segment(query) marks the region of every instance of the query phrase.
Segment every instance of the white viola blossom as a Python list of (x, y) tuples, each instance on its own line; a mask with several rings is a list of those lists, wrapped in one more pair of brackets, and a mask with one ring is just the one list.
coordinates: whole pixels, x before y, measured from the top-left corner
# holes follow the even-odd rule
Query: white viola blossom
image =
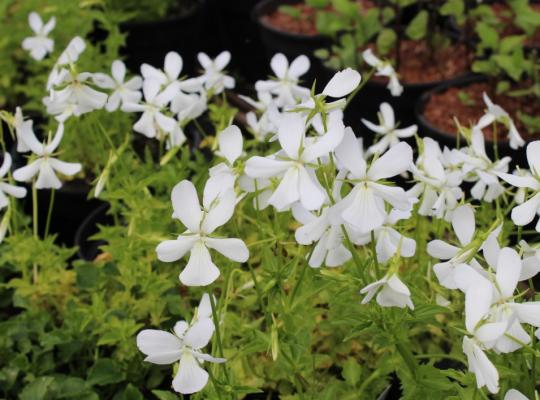
[(212, 261), (209, 248), (213, 249), (230, 259), (237, 262), (245, 262), (249, 256), (248, 249), (242, 240), (233, 238), (216, 238), (211, 236), (216, 229), (224, 224), (232, 217), (236, 202), (236, 196), (232, 190), (228, 190), (221, 194), (210, 179), (207, 183), (204, 192), (202, 209), (199, 201), (196, 189), (190, 181), (183, 180), (174, 187), (171, 198), (174, 211), (173, 217), (179, 219), (188, 229), (175, 240), (167, 240), (159, 244), (156, 249), (158, 259), (165, 262), (172, 262), (181, 259), (186, 253), (190, 252), (189, 261), (179, 277), (181, 282), (188, 286), (205, 286), (210, 284), (218, 278), (220, 271)]
[(411, 293), (407, 286), (400, 280), (396, 273), (387, 275), (383, 278), (364, 287), (360, 292), (362, 294), (366, 294), (362, 301), (362, 305), (368, 302), (377, 294), (376, 300), (379, 305), (385, 307), (396, 307), (403, 308), (407, 307), (412, 310), (414, 309), (414, 305), (411, 299)]
[[(257, 140), (262, 141), (271, 133), (277, 132), (277, 129), (281, 115), (279, 110), (273, 99), (271, 93), (260, 91), (257, 92), (258, 100), (256, 101), (246, 96), (238, 96), (257, 111), (249, 111), (246, 115), (246, 122), (248, 126), (248, 130), (252, 133)], [(260, 114), (259, 118), (256, 114)]]
[(510, 147), (514, 150), (524, 146), (525, 142), (520, 135), (513, 121), (507, 112), (501, 107), (493, 103), (486, 93), (483, 93), (484, 102), (487, 108), (487, 112), (483, 115), (474, 128), (481, 130), (494, 123), (502, 123), (508, 130), (508, 136)]
[(174, 95), (173, 90), (165, 90), (160, 93), (160, 83), (155, 79), (146, 79), (143, 83), (144, 102), (142, 104), (134, 103), (123, 103), (122, 110), (128, 112), (142, 112), (141, 116), (135, 123), (133, 127), (134, 131), (140, 133), (149, 138), (157, 138), (161, 140), (174, 130), (177, 125), (177, 120), (165, 114), (168, 105)]
[(219, 94), (225, 89), (233, 89), (235, 86), (235, 79), (227, 74), (224, 70), (229, 63), (231, 58), (231, 55), (229, 51), (222, 51), (213, 61), (207, 54), (200, 52), (197, 56), (198, 60), (204, 70), (204, 71), (200, 78), (206, 91), (212, 91), (213, 94)]
[(185, 126), (191, 121), (202, 115), (207, 110), (207, 101), (206, 94), (203, 92), (199, 94), (195, 93), (189, 93), (189, 94), (179, 91), (172, 99), (170, 108), (172, 112), (176, 114), (177, 122), (175, 127), (170, 133), (166, 144), (168, 149), (173, 147), (180, 146), (187, 140), (184, 130)]
[(6, 195), (7, 194), (16, 198), (21, 198), (25, 197), (27, 192), (26, 188), (13, 185), (7, 182), (6, 176), (11, 168), (12, 164), (12, 160), (9, 153), (5, 153), (4, 156), (2, 165), (0, 167), (0, 209), (3, 209), (9, 205), (9, 201)]
[(172, 386), (175, 391), (182, 394), (191, 394), (201, 391), (207, 384), (210, 375), (202, 367), (203, 362), (222, 363), (227, 360), (220, 358), (216, 358), (202, 352), (201, 349), (207, 346), (214, 332), (215, 328), (211, 318), (211, 308), (208, 294), (204, 294), (196, 313), (190, 324), (183, 320), (176, 323), (172, 333), (160, 330), (148, 329), (141, 331), (137, 336), (137, 348), (146, 355), (145, 361), (155, 364), (164, 365), (179, 362), (178, 370), (172, 382)]
[(103, 73), (93, 73), (92, 78), (96, 85), (102, 89), (107, 89), (112, 91), (109, 96), (106, 104), (105, 109), (110, 112), (114, 111), (120, 108), (121, 104), (132, 103), (138, 103), (141, 99), (142, 96), (140, 90), (142, 87), (142, 80), (140, 76), (135, 76), (125, 82), (126, 72), (126, 67), (124, 63), (118, 59), (112, 62), (111, 72), (111, 76)]
[(382, 226), (387, 217), (385, 204), (389, 202), (395, 209), (406, 211), (410, 209), (410, 201), (406, 193), (401, 187), (385, 185), (379, 181), (398, 175), (408, 170), (412, 163), (412, 149), (407, 143), (402, 142), (393, 147), (378, 158), (368, 167), (361, 150), (352, 130), (347, 129), (341, 143), (335, 152), (338, 161), (349, 173), (346, 178), (354, 187), (346, 197), (333, 206), (335, 212), (361, 234), (366, 234)]
[(48, 78), (46, 87), (49, 91), (54, 87), (52, 86), (61, 85), (66, 80), (70, 73), (70, 65), (74, 65), (84, 51), (86, 47), (84, 40), (81, 37), (77, 36), (71, 40), (57, 60)]
[(39, 14), (35, 12), (31, 12), (28, 17), (28, 23), (35, 35), (24, 39), (22, 43), (22, 48), (30, 52), (31, 57), (40, 62), (45, 56), (53, 51), (54, 45), (54, 40), (48, 37), (49, 33), (55, 28), (56, 20), (54, 16), (50, 18), (48, 22), (44, 24)]
[(299, 102), (309, 99), (310, 90), (299, 85), (301, 76), (305, 74), (310, 69), (310, 62), (308, 57), (301, 55), (294, 59), (290, 65), (285, 55), (278, 53), (272, 57), (270, 65), (276, 79), (262, 81), (262, 80), (256, 82), (255, 87), (258, 93), (268, 93), (275, 96), (275, 104), (279, 107), (287, 107), (296, 105)]
[(28, 182), (37, 174), (38, 176), (34, 186), (38, 189), (58, 189), (63, 185), (56, 175), (56, 171), (67, 176), (71, 176), (77, 174), (81, 169), (81, 164), (64, 162), (54, 157), (54, 153), (61, 141), (64, 131), (64, 125), (60, 123), (54, 137), (51, 141), (45, 144), (39, 142), (32, 132), (24, 132), (23, 139), (37, 158), (30, 162), (29, 164), (14, 171), (13, 178), (18, 181)]
[(292, 209), (295, 219), (304, 225), (296, 230), (295, 234), (295, 238), (298, 243), (304, 245), (310, 245), (316, 243), (308, 260), (308, 265), (313, 268), (318, 268), (324, 265), (328, 267), (336, 267), (340, 266), (349, 260), (352, 256), (350, 252), (343, 244), (343, 234), (341, 230), (341, 225), (334, 223), (329, 207), (322, 208), (320, 215), (307, 211), (297, 202)]
[(474, 199), (492, 202), (504, 192), (504, 188), (498, 178), (499, 174), (508, 172), (508, 166), (511, 160), (510, 157), (505, 157), (494, 162), (490, 160), (485, 149), (485, 142), (483, 133), (478, 129), (472, 129), (471, 146), (454, 152), (455, 157), (462, 161), (462, 170), (464, 174), (464, 180), (468, 182), (476, 182), (471, 190), (471, 194)]
[[(459, 207), (454, 211), (451, 221), (453, 229), (459, 242), (459, 246), (455, 246), (447, 243), (443, 240), (437, 239), (430, 241), (427, 248), (428, 254), (443, 261), (433, 266), (434, 271), (441, 285), (449, 289), (459, 289), (465, 292), (468, 284), (464, 279), (458, 279), (476, 273), (483, 273), (482, 266), (474, 259), (475, 249), (472, 245), (476, 228), (474, 213), (473, 208), (467, 204)], [(476, 248), (476, 251), (482, 247), (482, 244)]]
[(441, 152), (439, 145), (436, 141), (430, 138), (423, 138), (423, 151), (419, 156), (415, 166), (411, 167), (414, 179), (417, 183), (407, 192), (411, 197), (420, 199), (420, 205), (418, 209), (418, 214), (426, 216), (433, 216), (437, 218), (451, 219), (452, 213), (457, 206), (459, 201), (463, 196), (463, 192), (460, 186), (462, 182), (463, 176), (461, 169), (453, 168), (447, 159), (449, 154), (445, 147), (445, 153)]
[[(512, 209), (511, 216), (513, 223), (519, 226), (523, 226), (531, 223), (540, 212), (540, 141), (534, 141), (529, 143), (526, 149), (527, 158), (529, 166), (530, 175), (526, 176), (522, 176), (503, 173), (499, 173), (498, 176), (513, 186), (522, 189), (527, 189), (531, 194), (528, 199)], [(540, 219), (536, 225), (536, 231), (540, 232)]]
[(412, 125), (408, 127), (398, 129), (396, 124), (394, 111), (389, 103), (383, 103), (380, 105), (379, 120), (379, 125), (373, 123), (365, 119), (362, 119), (363, 124), (378, 136), (378, 141), (367, 149), (367, 154), (381, 154), (389, 148), (394, 146), (400, 142), (400, 139), (411, 137), (417, 133), (417, 125)]
[[(373, 233), (376, 243), (375, 247), (377, 259), (379, 263), (385, 263), (397, 254), (401, 257), (409, 258), (415, 254), (416, 248), (416, 244), (415, 240), (404, 236), (394, 228), (397, 222), (401, 220), (410, 218), (410, 211), (392, 210), (387, 216), (383, 225), (378, 228), (374, 229)], [(355, 241), (356, 244), (368, 244), (371, 240), (371, 234), (367, 234)]]
[(199, 78), (192, 78), (184, 80), (180, 80), (180, 75), (183, 68), (183, 59), (178, 53), (171, 51), (165, 55), (163, 70), (157, 68), (145, 63), (140, 66), (141, 74), (144, 80), (144, 81), (149, 80), (157, 81), (161, 91), (176, 93), (179, 90), (190, 92), (201, 90), (201, 83)]
[(315, 169), (318, 159), (326, 156), (339, 145), (343, 137), (344, 129), (343, 124), (337, 123), (329, 127), (329, 131), (325, 135), (315, 138), (306, 136), (305, 118), (299, 113), (288, 113), (283, 115), (278, 130), (278, 140), (283, 150), (272, 156), (268, 157), (254, 156), (247, 161), (245, 169), (246, 174), (252, 178), (263, 178), (280, 177), (280, 182), (268, 202), (280, 211), (285, 210), (297, 201), (301, 202), (303, 207), (309, 210), (315, 210), (320, 208), (325, 200), (325, 193), (315, 174)]
[(529, 400), (527, 397), (517, 390), (515, 389), (511, 389), (507, 391), (503, 400)]
[(367, 64), (376, 69), (376, 75), (381, 76), (388, 77), (389, 81), (387, 87), (393, 96), (400, 96), (403, 92), (403, 87), (400, 83), (396, 72), (392, 66), (389, 61), (384, 61), (375, 56), (371, 49), (366, 49), (362, 54), (364, 60)]

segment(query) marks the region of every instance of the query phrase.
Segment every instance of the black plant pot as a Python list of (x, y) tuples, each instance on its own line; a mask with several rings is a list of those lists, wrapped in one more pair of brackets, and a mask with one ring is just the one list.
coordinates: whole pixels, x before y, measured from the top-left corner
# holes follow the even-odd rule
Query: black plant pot
[(254, 8), (261, 0), (236, 0), (232, 1), (214, 0), (210, 0), (213, 13), (215, 15), (216, 27), (218, 34), (217, 39), (224, 50), (229, 50), (232, 55), (231, 62), (228, 69), (233, 72), (237, 80), (237, 88), (241, 88), (241, 92), (246, 92), (249, 85), (257, 80), (266, 78), (268, 73), (268, 68), (266, 60), (266, 55), (260, 39), (257, 25), (251, 17)]
[(265, 22), (262, 17), (271, 13), (283, 5), (299, 4), (302, 0), (263, 0), (257, 4), (252, 13), (252, 17), (259, 27), (260, 37), (268, 60), (277, 53), (283, 53), (290, 61), (300, 55), (305, 55), (310, 58), (311, 66), (309, 72), (302, 77), (305, 86), (310, 87), (316, 78), (320, 85), (320, 77), (324, 75), (326, 69), (318, 58), (313, 55), (317, 49), (326, 48), (330, 45), (330, 39), (320, 35), (303, 35), (279, 30)]
[(198, 52), (207, 50), (209, 43), (206, 33), (208, 13), (206, 0), (200, 0), (195, 6), (183, 15), (171, 17), (156, 21), (126, 22), (120, 26), (121, 31), (127, 33), (126, 46), (121, 50), (126, 59), (126, 65), (134, 72), (138, 72), (141, 64), (146, 63), (161, 68), (163, 64), (166, 53), (170, 51), (176, 51), (182, 56), (184, 63), (182, 73), (192, 75), (197, 69), (196, 56)]
[[(487, 79), (483, 76), (475, 74), (469, 74), (469, 75), (455, 80), (443, 83), (423, 94), (417, 101), (415, 107), (415, 113), (420, 135), (430, 137), (436, 140), (441, 144), (450, 148), (455, 148), (457, 143), (456, 135), (442, 131), (432, 125), (423, 115), (425, 107), (432, 95), (443, 92), (453, 87), (463, 88), (473, 83), (482, 82)], [(511, 149), (507, 140), (497, 142), (497, 148), (499, 157), (510, 156), (512, 159), (511, 165), (527, 166), (526, 153), (523, 148), (516, 150)], [(492, 159), (495, 157), (493, 140), (485, 137), (485, 145), (488, 156)]]
[(108, 225), (113, 222), (113, 218), (107, 214), (109, 207), (109, 203), (103, 203), (85, 218), (77, 229), (75, 236), (75, 245), (79, 248), (77, 253), (79, 258), (88, 261), (94, 260), (100, 254), (99, 247), (106, 243), (103, 241), (89, 239), (99, 231), (99, 225)]

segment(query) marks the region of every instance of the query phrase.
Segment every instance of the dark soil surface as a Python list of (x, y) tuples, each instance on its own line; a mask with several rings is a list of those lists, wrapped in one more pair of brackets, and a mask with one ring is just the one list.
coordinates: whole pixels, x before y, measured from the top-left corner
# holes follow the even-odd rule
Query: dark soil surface
[[(401, 83), (413, 84), (437, 82), (454, 78), (469, 72), (474, 56), (464, 45), (460, 44), (445, 46), (437, 48), (433, 51), (425, 41), (419, 41), (405, 40), (401, 42), (400, 55), (400, 63), (398, 71)], [(385, 79), (375, 77), (376, 80)]]
[[(493, 102), (500, 106), (510, 114), (521, 136), (526, 140), (532, 140), (539, 137), (540, 132), (536, 134), (527, 132), (526, 128), (518, 117), (518, 110), (527, 114), (536, 116), (540, 115), (540, 101), (527, 97), (511, 97), (507, 95), (495, 95), (493, 86), (486, 82), (478, 82), (461, 88), (455, 87), (431, 96), (424, 109), (424, 116), (428, 122), (439, 130), (454, 135), (458, 134), (454, 117), (464, 126), (471, 126), (479, 120), (485, 112), (486, 108), (483, 99), (483, 93), (486, 92)], [(507, 141), (507, 130), (503, 127), (498, 127), (498, 141)], [(487, 127), (484, 131), (485, 139), (492, 140), (494, 131)]]

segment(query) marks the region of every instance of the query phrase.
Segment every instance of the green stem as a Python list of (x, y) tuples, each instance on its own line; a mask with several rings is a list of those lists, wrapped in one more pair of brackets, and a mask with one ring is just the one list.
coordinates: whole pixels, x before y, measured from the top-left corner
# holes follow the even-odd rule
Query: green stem
[(376, 245), (375, 234), (373, 230), (371, 232), (371, 243), (370, 243), (372, 252), (373, 260), (374, 260), (376, 279), (380, 279), (380, 269), (378, 260), (377, 256)]
[[(32, 188), (32, 196), (33, 218), (33, 234), (34, 238), (38, 239), (38, 202), (37, 189), (34, 181), (33, 183)], [(38, 266), (34, 261), (33, 266), (33, 282), (35, 285), (38, 281)]]
[(416, 363), (413, 355), (411, 351), (405, 346), (401, 343), (396, 343), (396, 348), (405, 362), (405, 363), (413, 376), (413, 377), (416, 376)]
[[(216, 336), (218, 348), (218, 352), (220, 357), (224, 358), (223, 346), (222, 342), (220, 325), (217, 313), (213, 294), (211, 292), (209, 295), (211, 305), (213, 321), (214, 321)], [(223, 368), (227, 382), (230, 386), (229, 374), (228, 376), (228, 370), (223, 363)]]
[(53, 188), (51, 189), (49, 205), (46, 223), (44, 235), (45, 239), (48, 236), (51, 219), (53, 207), (54, 207), (55, 193), (55, 189)]

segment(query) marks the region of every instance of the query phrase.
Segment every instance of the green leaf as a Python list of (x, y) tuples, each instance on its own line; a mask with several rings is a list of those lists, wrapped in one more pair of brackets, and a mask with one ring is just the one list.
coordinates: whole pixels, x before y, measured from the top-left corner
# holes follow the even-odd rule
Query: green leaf
[(52, 386), (54, 382), (54, 377), (38, 377), (28, 384), (24, 388), (19, 396), (20, 400), (38, 400), (45, 399), (49, 398), (48, 393)]
[(88, 376), (87, 381), (90, 385), (105, 385), (119, 382), (125, 379), (125, 375), (119, 363), (111, 359), (104, 358), (98, 360), (92, 367), (89, 372)]
[(441, 15), (459, 17), (463, 15), (465, 8), (464, 0), (447, 0), (445, 4), (440, 8), (439, 12)]
[(394, 46), (397, 40), (397, 36), (393, 29), (385, 28), (379, 34), (376, 41), (377, 47), (378, 52), (383, 55), (388, 53)]
[(178, 397), (173, 393), (168, 391), (158, 390), (153, 390), (152, 393), (153, 394), (160, 400), (178, 400)]
[(330, 4), (330, 0), (305, 0), (305, 3), (310, 6), (314, 8), (321, 9), (325, 7)]
[(504, 37), (501, 41), (501, 43), (499, 48), (499, 52), (503, 54), (508, 54), (513, 52), (517, 49), (515, 48), (520, 48), (522, 47), (525, 36), (521, 35), (517, 35), (519, 36), (512, 36)]
[(472, 71), (477, 73), (481, 73), (492, 76), (496, 74), (497, 72), (497, 68), (495, 64), (488, 60), (478, 60), (473, 63), (472, 67)]
[(343, 365), (342, 371), (342, 375), (345, 380), (349, 385), (353, 387), (357, 385), (361, 377), (362, 372), (362, 368), (360, 364), (353, 358), (349, 357)]
[(113, 400), (143, 400), (144, 398), (140, 391), (135, 387), (131, 384), (128, 384), (122, 391), (117, 393), (113, 398)]
[(517, 81), (519, 80), (523, 72), (523, 70), (520, 65), (516, 64), (513, 56), (501, 54), (496, 54), (492, 58), (501, 69), (505, 72), (513, 79)]
[(287, 5), (283, 5), (278, 8), (279, 12), (290, 16), (295, 19), (299, 19), (301, 16), (301, 12), (298, 8), (291, 6)]
[(480, 38), (481, 44), (480, 44), (482, 48), (486, 48), (497, 49), (499, 42), (499, 35), (496, 30), (496, 29), (487, 24), (483, 22), (479, 22), (476, 27), (476, 32)]
[(337, 12), (346, 16), (350, 18), (355, 18), (359, 13), (358, 3), (354, 1), (346, 0), (332, 0), (332, 4), (334, 8)]
[(413, 40), (420, 40), (426, 36), (429, 16), (428, 12), (425, 10), (421, 10), (413, 19), (406, 28), (405, 32), (408, 37)]
[(97, 287), (99, 283), (100, 270), (94, 265), (89, 263), (78, 265), (75, 267), (76, 277), (76, 282), (78, 287), (82, 289), (92, 289)]

